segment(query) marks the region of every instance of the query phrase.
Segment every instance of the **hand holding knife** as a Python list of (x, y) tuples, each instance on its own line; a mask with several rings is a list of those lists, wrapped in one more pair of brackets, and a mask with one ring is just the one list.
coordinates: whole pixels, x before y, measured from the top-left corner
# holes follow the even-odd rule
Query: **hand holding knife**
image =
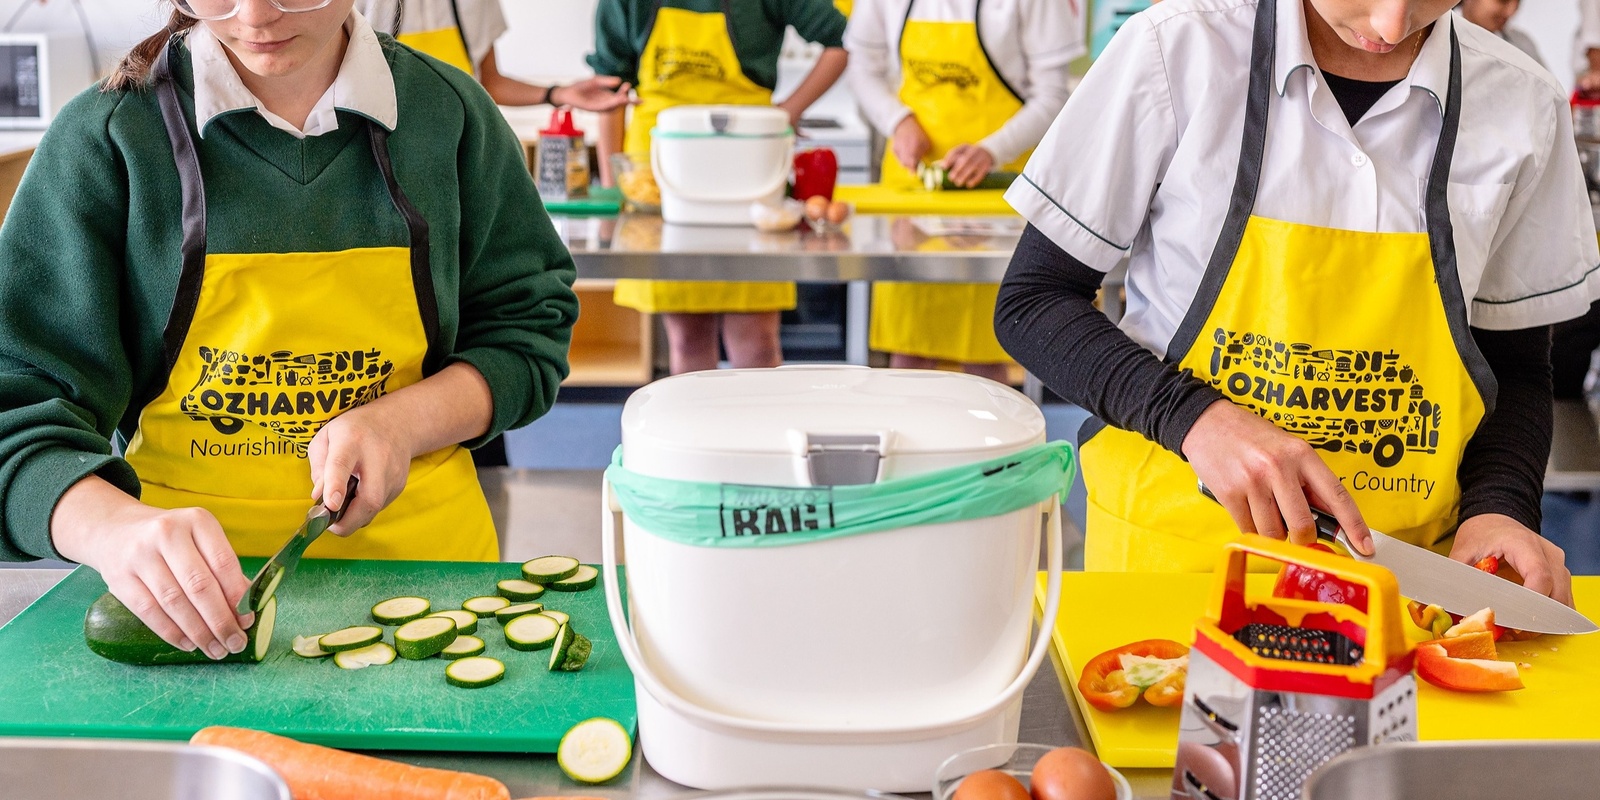
[[(1339, 543), (1356, 559), (1383, 566), (1395, 574), (1403, 595), (1426, 605), (1438, 605), (1451, 613), (1469, 615), (1487, 607), (1494, 608), (1497, 623), (1509, 628), (1540, 633), (1565, 634), (1591, 633), (1600, 630), (1592, 621), (1569, 606), (1512, 582), (1372, 529), (1372, 554), (1363, 554), (1355, 548), (1334, 517), (1312, 507), (1319, 540)], [(1217, 499), (1202, 482), (1199, 491), (1213, 500)]]

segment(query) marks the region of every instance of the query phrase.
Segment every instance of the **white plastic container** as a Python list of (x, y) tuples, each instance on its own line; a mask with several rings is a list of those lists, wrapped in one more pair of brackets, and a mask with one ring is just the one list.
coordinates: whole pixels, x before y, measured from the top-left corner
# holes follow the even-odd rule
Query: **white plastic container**
[[(939, 764), (955, 752), (985, 744), (1016, 741), (1022, 692), (1044, 656), (1059, 593), (1059, 498), (1005, 515), (773, 547), (696, 547), (661, 538), (624, 519), (607, 484), (603, 550), (608, 571), (616, 563), (615, 531), (620, 525), (628, 557), (629, 627), (614, 582), (605, 582), (613, 625), (637, 684), (641, 749), (654, 769), (675, 782), (709, 790), (746, 785), (806, 785), (899, 792), (927, 790)], [(647, 476), (754, 486), (809, 486), (891, 479), (1004, 456), (1044, 442), (1045, 423), (1037, 407), (1011, 388), (963, 374), (852, 367), (796, 367), (692, 373), (659, 381), (630, 396), (622, 419), (624, 467)], [(1043, 628), (1028, 650), (1041, 527), (1048, 532), (1050, 578)]]
[(678, 106), (661, 111), (652, 132), (651, 163), (661, 194), (662, 220), (671, 224), (752, 226), (749, 207), (752, 202), (780, 203), (793, 162), (794, 138), (786, 112), (772, 106)]

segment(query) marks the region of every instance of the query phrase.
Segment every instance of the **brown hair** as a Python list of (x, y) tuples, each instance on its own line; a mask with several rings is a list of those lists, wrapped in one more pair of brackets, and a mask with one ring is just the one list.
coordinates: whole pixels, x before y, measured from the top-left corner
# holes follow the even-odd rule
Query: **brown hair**
[(148, 82), (151, 70), (172, 38), (193, 28), (199, 21), (174, 9), (166, 27), (137, 44), (117, 65), (102, 86), (102, 91), (108, 92), (133, 90), (141, 87)]

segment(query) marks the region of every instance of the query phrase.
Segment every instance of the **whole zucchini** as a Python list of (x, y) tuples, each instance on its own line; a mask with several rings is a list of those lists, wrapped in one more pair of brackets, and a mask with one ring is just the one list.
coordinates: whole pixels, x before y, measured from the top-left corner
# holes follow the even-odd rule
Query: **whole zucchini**
[(257, 663), (265, 657), (270, 644), (276, 613), (276, 598), (271, 598), (256, 616), (256, 621), (246, 632), (248, 640), (246, 647), (239, 653), (228, 655), (219, 662), (215, 662), (200, 650), (182, 651), (165, 642), (136, 617), (122, 602), (107, 591), (91, 605), (85, 617), (84, 632), (86, 643), (93, 652), (112, 661), (142, 666), (210, 663)]

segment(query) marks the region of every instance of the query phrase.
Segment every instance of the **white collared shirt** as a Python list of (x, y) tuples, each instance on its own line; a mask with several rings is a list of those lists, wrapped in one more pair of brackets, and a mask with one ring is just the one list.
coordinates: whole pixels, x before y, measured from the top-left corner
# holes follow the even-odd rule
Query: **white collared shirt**
[[(1267, 141), (1255, 215), (1302, 224), (1372, 232), (1424, 232), (1424, 198), (1448, 84), (1452, 24), (1460, 41), (1463, 89), (1461, 118), (1448, 189), (1460, 279), (1472, 326), (1509, 331), (1581, 316), (1600, 293), (1600, 249), (1577, 156), (1566, 98), (1550, 74), (1503, 40), (1448, 13), (1434, 26), (1408, 74), (1351, 127), (1312, 59), (1300, 0), (1277, 0), (1277, 41)], [(1006, 198), (1034, 225), (1075, 258), (1103, 272), (1129, 257), (1127, 313), (1120, 327), (1139, 343), (1162, 355), (1192, 302), (1226, 214), (1239, 158), (1255, 4), (1252, 0), (1167, 0), (1128, 20), (1078, 88)]]
[[(459, 28), (469, 51), (469, 57), (475, 74), (484, 59), (493, 49), (496, 41), (509, 29), (499, 0), (404, 0), (400, 34), (425, 33), (456, 27), (459, 14)], [(394, 16), (399, 0), (357, 0), (355, 6), (371, 23), (375, 30), (394, 35)]]
[(333, 83), (314, 106), (302, 130), (270, 111), (246, 87), (226, 54), (225, 48), (203, 23), (195, 26), (185, 38), (193, 59), (196, 123), (203, 138), (209, 123), (219, 116), (242, 111), (255, 110), (273, 127), (302, 139), (335, 131), (339, 126), (336, 111), (343, 110), (363, 115), (392, 131), (397, 123), (397, 97), (392, 73), (371, 25), (357, 12), (353, 12), (344, 25), (350, 39), (339, 71)]
[(845, 76), (868, 121), (884, 136), (891, 138), (898, 123), (912, 112), (898, 98), (901, 79), (899, 46), (908, 6), (915, 2), (914, 20), (973, 21), (976, 14), (981, 41), (997, 72), (1020, 96), (1025, 106), (997, 131), (979, 142), (1001, 165), (1012, 161), (1037, 144), (1069, 96), (1069, 62), (1086, 53), (1082, 0), (855, 0), (843, 40), (851, 58)]

